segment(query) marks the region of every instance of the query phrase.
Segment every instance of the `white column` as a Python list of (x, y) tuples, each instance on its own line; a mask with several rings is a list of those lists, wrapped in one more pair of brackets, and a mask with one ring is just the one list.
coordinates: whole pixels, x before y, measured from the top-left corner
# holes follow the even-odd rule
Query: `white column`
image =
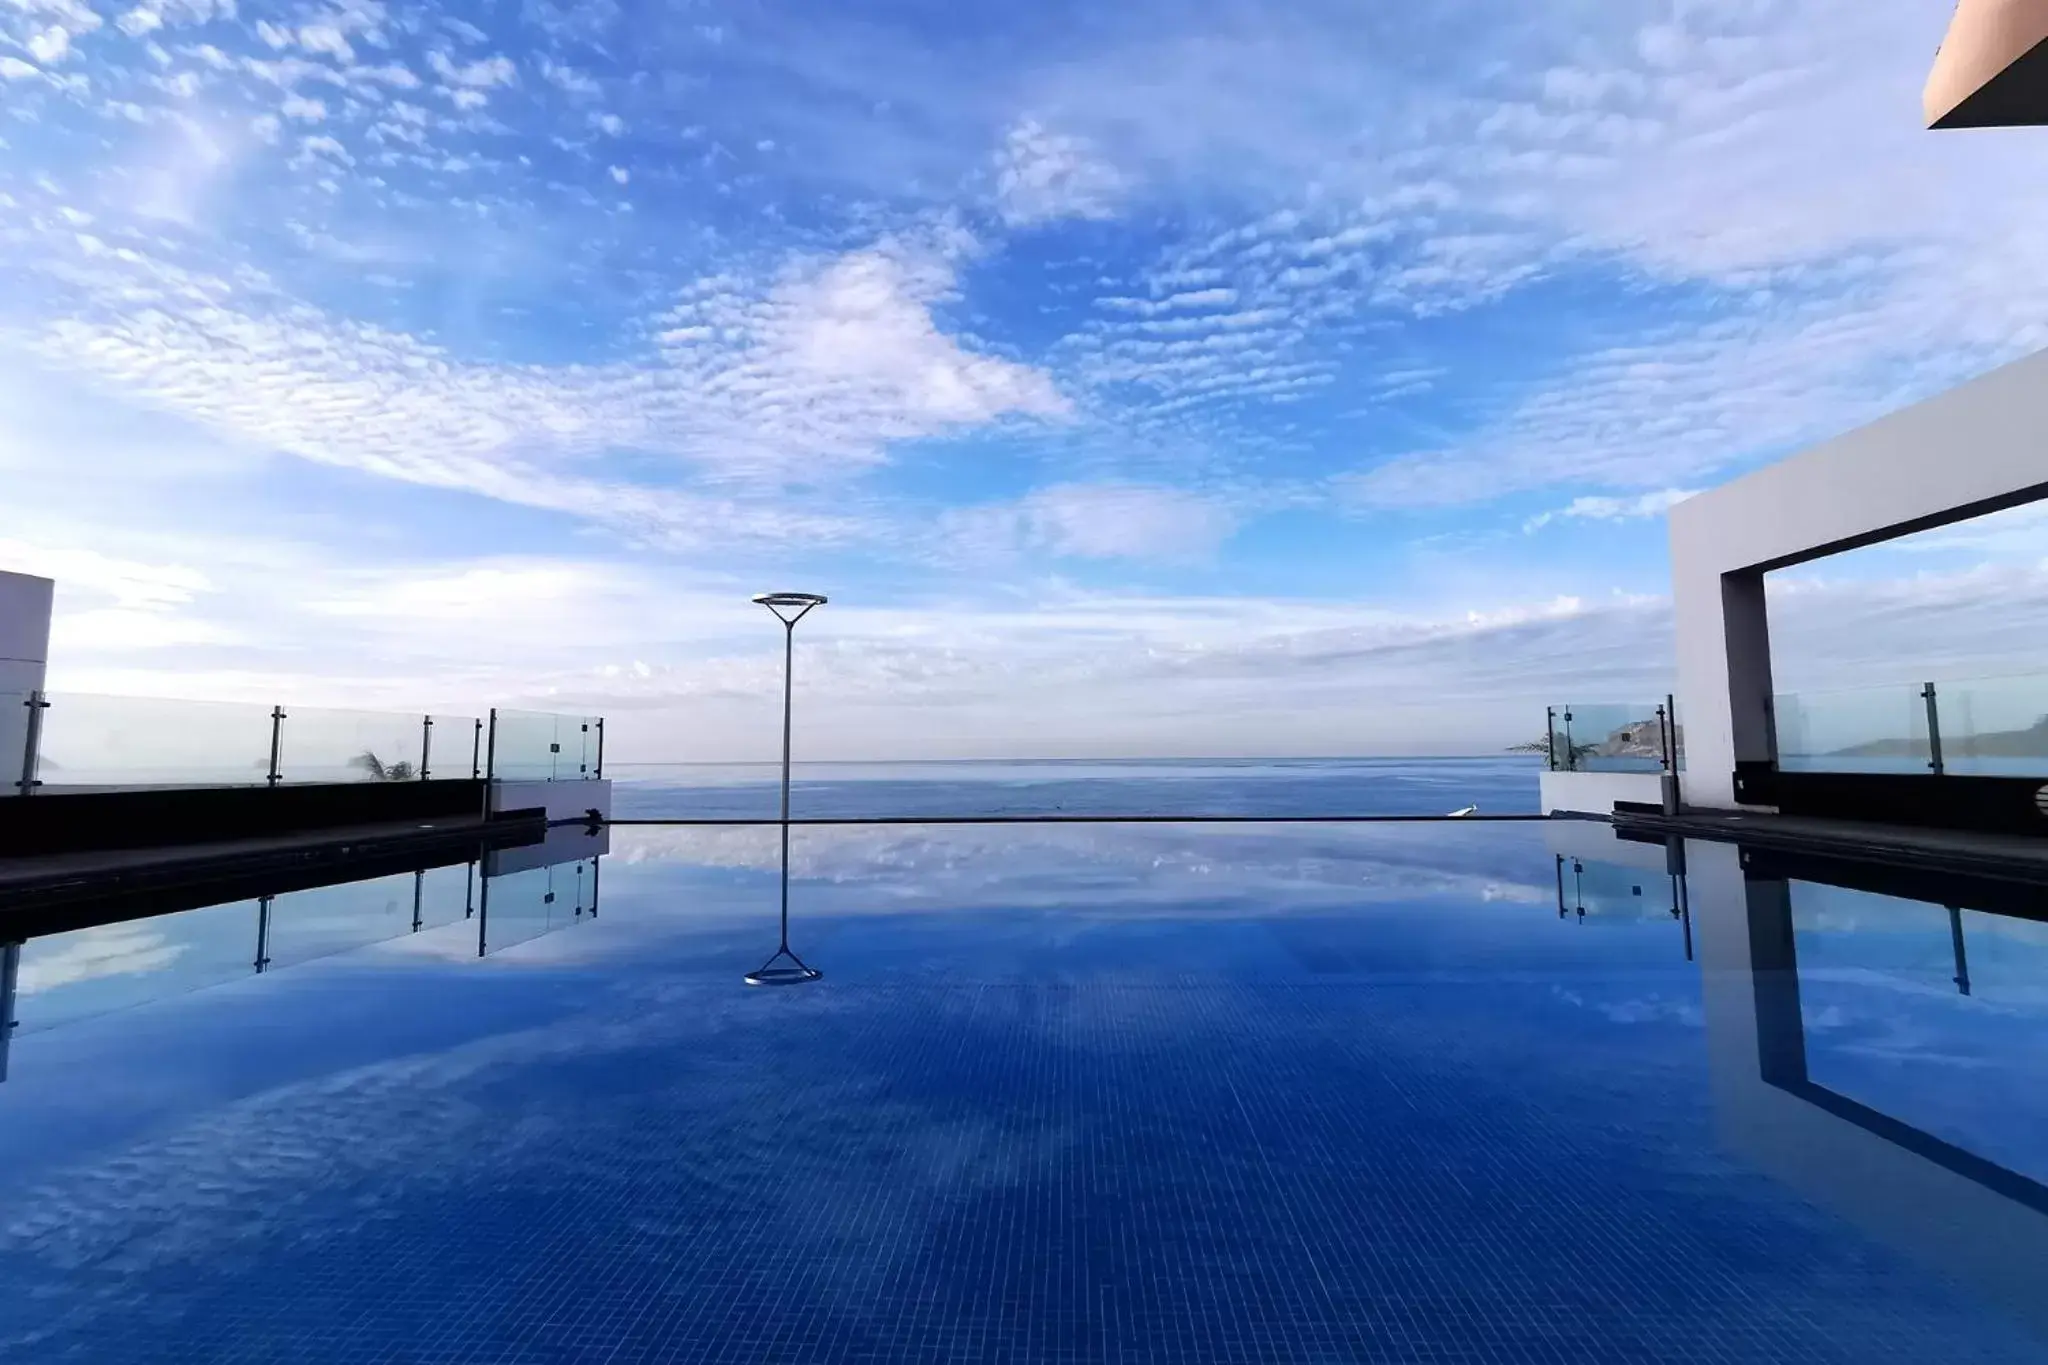
[(29, 719), (26, 694), (44, 688), (54, 588), (52, 580), (26, 575), (0, 572), (0, 798), (21, 794)]
[(44, 686), (52, 613), (54, 582), (49, 579), (20, 574), (0, 572), (0, 694), (41, 690)]

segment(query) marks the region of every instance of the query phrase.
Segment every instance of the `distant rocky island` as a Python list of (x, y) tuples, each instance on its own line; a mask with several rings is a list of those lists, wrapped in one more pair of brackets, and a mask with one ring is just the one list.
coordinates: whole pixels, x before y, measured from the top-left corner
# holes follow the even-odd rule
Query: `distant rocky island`
[[(1583, 756), (1644, 758), (1661, 760), (1663, 752), (1659, 721), (1653, 718), (1630, 723), (1613, 731), (1603, 740), (1585, 745), (1574, 744), (1574, 748)], [(1682, 753), (1684, 745), (1684, 728), (1678, 725), (1675, 729), (1677, 746)]]
[[(1942, 745), (1945, 755), (1956, 757), (1987, 758), (2017, 758), (2048, 757), (2048, 714), (2026, 729), (1971, 735), (1942, 735)], [(1830, 751), (1828, 756), (1865, 758), (1916, 757), (1925, 755), (1929, 746), (1924, 738), (1885, 738)]]
[[(1658, 719), (1653, 718), (1629, 723), (1612, 731), (1603, 739), (1596, 741), (1574, 739), (1571, 748), (1574, 762), (1590, 757), (1646, 759), (1661, 762), (1663, 755)], [(1547, 738), (1511, 746), (1509, 752), (1545, 753), (1554, 750), (1554, 740)], [(1674, 727), (1678, 750), (1682, 753), (1684, 748), (1684, 729), (1682, 725)]]

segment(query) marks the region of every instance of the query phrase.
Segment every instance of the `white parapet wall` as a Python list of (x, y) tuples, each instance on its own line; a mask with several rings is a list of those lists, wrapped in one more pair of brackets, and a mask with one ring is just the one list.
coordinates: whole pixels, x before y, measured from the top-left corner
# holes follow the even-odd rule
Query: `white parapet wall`
[(1571, 813), (1608, 817), (1618, 801), (1660, 804), (1662, 800), (1662, 777), (1661, 773), (1565, 771), (1540, 773), (1540, 805), (1544, 814)]
[(45, 685), (55, 584), (50, 579), (15, 573), (0, 573), (0, 694), (21, 693), (42, 689)]
[(491, 813), (522, 810), (543, 809), (550, 820), (568, 820), (583, 816), (593, 809), (608, 819), (611, 803), (611, 781), (601, 780), (522, 781), (495, 781), (490, 784), (489, 806)]

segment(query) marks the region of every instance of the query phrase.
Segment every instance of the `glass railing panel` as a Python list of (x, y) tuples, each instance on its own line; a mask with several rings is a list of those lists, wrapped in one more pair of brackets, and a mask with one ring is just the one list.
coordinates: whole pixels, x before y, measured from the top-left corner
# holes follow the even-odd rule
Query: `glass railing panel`
[(35, 698), (32, 692), (0, 690), (0, 797), (21, 794), (25, 752), (30, 724), (30, 705)]
[(434, 715), (428, 741), (428, 771), (430, 777), (442, 780), (482, 777), (483, 751), (483, 723), (474, 717)]
[(43, 713), (37, 777), (45, 790), (64, 788), (266, 784), (269, 772), (273, 709), (267, 705), (55, 693)]
[(385, 713), (288, 706), (281, 730), (280, 761), (281, 781), (291, 783), (324, 783), (419, 780), (426, 736), (422, 714)]
[(33, 1031), (183, 993), (254, 973), (259, 921), (258, 901), (246, 900), (35, 938), (23, 945), (16, 987), (16, 1015), (19, 1032)]
[(2048, 776), (2048, 676), (2029, 676), (1936, 682), (1935, 687), (1943, 771), (1960, 775)]
[(1928, 738), (1926, 702), (1919, 684), (1895, 684), (1879, 687), (1782, 694), (1773, 699), (1779, 768), (1789, 771), (1886, 772), (1930, 772), (1931, 751)]
[(1565, 771), (1571, 769), (1570, 756), (1569, 723), (1566, 718), (1569, 707), (1556, 707), (1549, 710), (1548, 721), (1546, 762), (1552, 771)]
[(560, 758), (558, 727), (559, 718), (550, 714), (499, 709), (495, 714), (489, 737), (489, 774), (499, 781), (546, 781), (555, 779)]
[(1663, 728), (1658, 716), (1658, 702), (1644, 703), (1575, 703), (1555, 709), (1557, 735), (1553, 743), (1559, 766), (1581, 771), (1627, 772), (1659, 772), (1663, 770)]

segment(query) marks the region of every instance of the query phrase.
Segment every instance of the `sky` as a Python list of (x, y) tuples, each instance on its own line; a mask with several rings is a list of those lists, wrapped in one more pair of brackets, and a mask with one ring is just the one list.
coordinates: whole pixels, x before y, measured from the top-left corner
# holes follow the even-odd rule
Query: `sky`
[[(2048, 345), (2048, 138), (2033, 130), (1927, 133), (1918, 93), (1949, 13), (1931, 0), (1449, 0), (1430, 6), (1134, 0), (1134, 4), (748, 3), (0, 0), (0, 566), (58, 580), (51, 689), (471, 714), (494, 704), (607, 714), (612, 760), (759, 760), (776, 754), (782, 634), (750, 595), (793, 588), (832, 597), (798, 632), (796, 743), (815, 759), (1481, 752), (1539, 733), (1544, 703), (1660, 696), (1672, 685), (1664, 511), (1690, 493)], [(1913, 648), (1912, 674), (2047, 666), (2048, 522), (2027, 512), (1803, 571), (1773, 597), (1783, 684), (1863, 682)]]

